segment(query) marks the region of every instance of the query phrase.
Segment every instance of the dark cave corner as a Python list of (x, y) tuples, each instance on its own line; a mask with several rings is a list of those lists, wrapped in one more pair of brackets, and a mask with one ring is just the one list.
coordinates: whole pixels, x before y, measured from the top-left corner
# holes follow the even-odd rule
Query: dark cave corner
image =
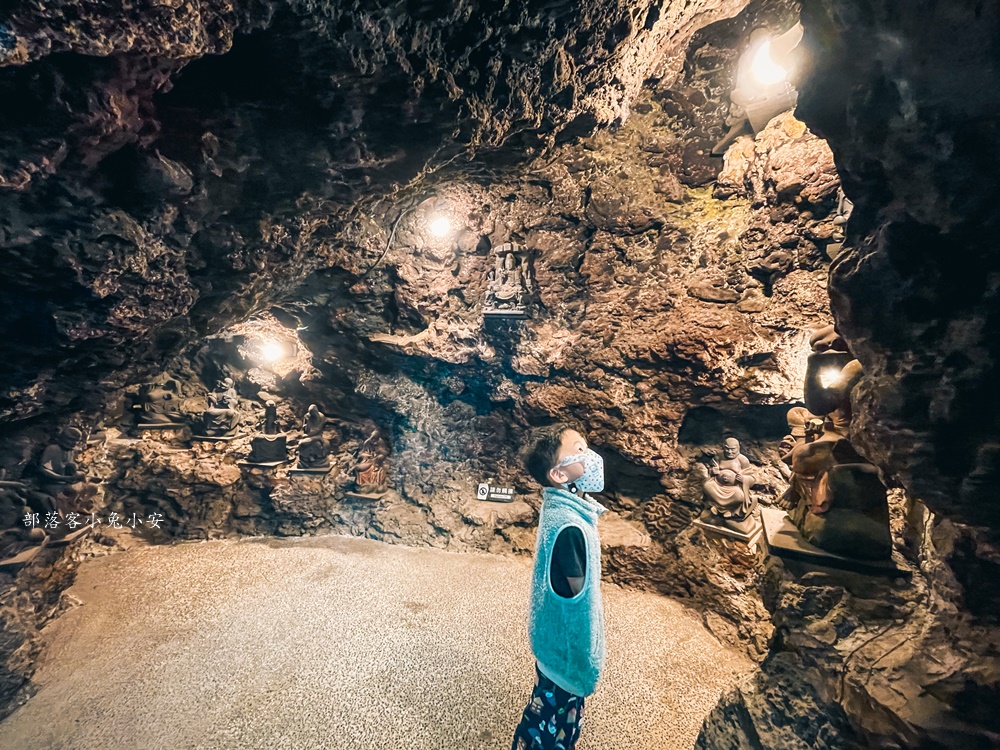
[[(716, 0), (701, 4), (531, 2), (486, 8), (463, 1), (353, 6), (267, 0), (121, 8), (61, 0), (48, 7), (17, 1), (0, 8), (0, 323), (0, 721), (32, 700), (47, 627), (78, 606), (68, 591), (82, 566), (138, 549), (242, 538), (359, 537), (399, 546), (524, 560), (532, 556), (542, 496), (517, 459), (532, 429), (564, 420), (581, 429), (605, 463), (604, 582), (679, 601), (724, 648), (753, 665), (705, 714), (695, 748), (1000, 748), (1000, 504), (1000, 421), (994, 392), (1000, 358), (997, 233), (1000, 228), (1000, 7), (972, 0), (895, 4), (882, 0)], [(783, 511), (799, 535), (821, 540), (822, 493), (882, 491), (880, 544), (855, 529), (864, 569), (822, 566), (776, 553), (762, 536), (717, 533), (725, 498), (740, 496), (753, 515)], [(762, 28), (774, 44), (800, 20), (804, 31), (785, 76), (797, 97), (759, 122), (736, 106), (741, 67)], [(41, 524), (49, 512), (104, 516), (101, 527), (67, 536)], [(476, 493), (481, 483), (512, 490), (512, 502), (484, 502)], [(727, 469), (729, 439), (752, 468)], [(812, 411), (826, 391), (839, 393), (836, 408)], [(826, 385), (818, 356), (838, 365)]]

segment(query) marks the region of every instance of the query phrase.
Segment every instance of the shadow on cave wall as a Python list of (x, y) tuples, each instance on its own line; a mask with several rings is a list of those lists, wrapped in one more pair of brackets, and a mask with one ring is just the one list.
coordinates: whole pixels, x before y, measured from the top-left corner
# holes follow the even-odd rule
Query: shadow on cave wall
[(804, 405), (800, 403), (766, 405), (762, 404), (727, 404), (695, 406), (686, 412), (678, 434), (678, 446), (692, 449), (720, 445), (725, 438), (735, 437), (741, 441), (741, 446), (750, 459), (759, 461), (762, 457), (749, 454), (758, 452), (764, 444), (774, 445), (788, 434), (787, 413), (791, 408)]

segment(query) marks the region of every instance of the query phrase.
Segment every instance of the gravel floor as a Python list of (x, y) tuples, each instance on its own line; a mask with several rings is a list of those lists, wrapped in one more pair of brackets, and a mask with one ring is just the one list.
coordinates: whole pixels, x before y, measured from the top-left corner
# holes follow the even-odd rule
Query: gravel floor
[[(46, 629), (47, 646), (36, 675), (39, 693), (0, 725), (0, 749), (69, 748), (334, 748), (352, 750), (506, 750), (531, 688), (534, 670), (524, 626), (531, 561), (484, 555), (462, 555), (340, 537), (223, 541), (137, 549), (84, 563), (71, 594), (83, 602)], [(692, 747), (702, 719), (724, 689), (753, 666), (741, 656), (722, 647), (689, 611), (671, 600), (603, 584), (609, 659), (597, 693), (588, 700), (588, 713), (578, 750), (667, 750)]]

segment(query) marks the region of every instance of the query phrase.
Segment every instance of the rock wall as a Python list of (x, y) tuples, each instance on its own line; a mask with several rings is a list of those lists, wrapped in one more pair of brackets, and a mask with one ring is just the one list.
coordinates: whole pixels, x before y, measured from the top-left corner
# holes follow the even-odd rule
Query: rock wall
[(776, 629), (772, 649), (759, 672), (723, 700), (703, 728), (698, 747), (921, 747), (990, 748), (1000, 743), (993, 710), (1000, 684), (997, 660), (997, 505), (988, 490), (996, 480), (996, 316), (994, 231), (997, 221), (996, 185), (989, 176), (996, 161), (998, 8), (981, 3), (912, 3), (903, 8), (879, 2), (806, 2), (801, 11), (813, 65), (803, 84), (796, 113), (831, 144), (846, 193), (855, 202), (844, 251), (830, 267), (830, 293), (835, 321), (864, 367), (864, 378), (853, 394), (852, 442), (909, 496), (894, 506), (894, 533), (913, 576), (907, 585), (804, 573), (793, 567), (770, 562), (764, 596)]
[[(352, 533), (391, 541), (515, 553), (530, 551), (538, 495), (515, 461), (529, 428), (566, 417), (580, 424), (608, 460), (612, 521), (605, 531), (608, 578), (686, 598), (719, 636), (762, 660), (762, 670), (726, 697), (704, 726), (700, 747), (995, 746), (999, 729), (989, 711), (998, 691), (996, 503), (996, 281), (996, 8), (982, 3), (913, 3), (904, 10), (871, 0), (803, 4), (811, 71), (803, 79), (797, 117), (783, 116), (713, 160), (736, 59), (750, 27), (785, 29), (798, 11), (793, 3), (758, 1), (734, 19), (699, 28), (741, 10), (740, 2), (641, 4), (624, 1), (596, 7), (529, 2), (482, 14), (467, 3), (347, 6), (305, 2), (140, 6), (120, 15), (89, 3), (12, 7), (1, 20), (0, 238), (5, 254), (0, 313), (9, 331), (0, 360), (3, 479), (28, 479), (59, 424), (76, 423), (93, 439), (81, 458), (102, 512), (161, 512), (169, 522), (148, 542), (237, 534)], [(766, 500), (782, 489), (774, 463), (786, 408), (800, 398), (808, 329), (829, 321), (831, 296), (834, 317), (866, 371), (855, 393), (855, 442), (894, 486), (894, 534), (911, 579), (906, 585), (808, 573), (704, 536), (689, 524), (701, 507), (695, 463), (729, 433), (760, 468), (757, 491)], [(38, 627), (52, 614), (77, 556), (117, 538), (103, 533), (3, 580), (0, 701), (28, 694)], [(243, 413), (239, 438), (219, 449), (132, 432), (126, 390), (169, 373), (179, 377), (183, 411), (193, 420), (220, 372), (236, 379)], [(292, 431), (311, 402), (330, 415), (336, 468), (324, 479), (247, 472), (238, 466), (266, 399), (277, 400), (281, 425)], [(518, 242), (530, 252), (534, 311), (523, 323), (488, 321), (482, 316), (493, 247)], [(391, 445), (389, 493), (376, 504), (346, 498), (354, 450), (373, 426)], [(296, 338), (304, 361), (274, 378), (240, 350), (259, 329)], [(839, 171), (855, 206), (844, 251), (827, 270)], [(515, 487), (519, 501), (505, 506), (476, 502), (471, 489), (485, 477)], [(444, 240), (426, 231), (434, 212), (447, 214), (458, 231)]]

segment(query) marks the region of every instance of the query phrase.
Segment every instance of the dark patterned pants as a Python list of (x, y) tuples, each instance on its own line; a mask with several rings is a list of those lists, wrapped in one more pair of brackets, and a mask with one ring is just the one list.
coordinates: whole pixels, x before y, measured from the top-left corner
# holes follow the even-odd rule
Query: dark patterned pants
[(583, 719), (584, 698), (566, 692), (540, 673), (536, 664), (536, 679), (531, 698), (523, 713), (520, 723), (515, 731), (511, 750), (573, 750), (579, 737)]

